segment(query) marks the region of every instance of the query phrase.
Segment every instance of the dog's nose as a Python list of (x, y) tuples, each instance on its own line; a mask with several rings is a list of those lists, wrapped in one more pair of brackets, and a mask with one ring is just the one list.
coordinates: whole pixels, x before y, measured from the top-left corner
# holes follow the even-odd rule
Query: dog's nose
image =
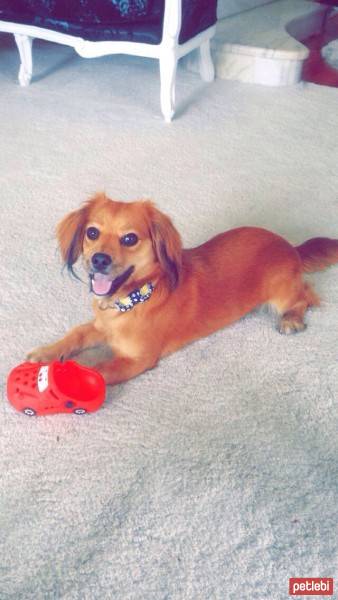
[(111, 257), (108, 254), (104, 253), (96, 253), (92, 256), (91, 260), (93, 268), (98, 272), (103, 272), (111, 265), (112, 261)]

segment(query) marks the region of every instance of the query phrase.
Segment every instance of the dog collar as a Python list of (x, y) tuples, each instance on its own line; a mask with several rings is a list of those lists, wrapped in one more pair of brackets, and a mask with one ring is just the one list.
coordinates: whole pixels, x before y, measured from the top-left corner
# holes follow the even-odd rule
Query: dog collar
[(120, 312), (126, 312), (132, 310), (137, 303), (142, 303), (148, 300), (151, 296), (154, 290), (154, 287), (152, 283), (145, 283), (141, 288), (137, 288), (130, 293), (129, 295), (118, 299), (112, 303), (102, 300), (104, 301), (99, 302), (99, 306), (102, 310), (106, 310), (108, 308), (112, 308)]

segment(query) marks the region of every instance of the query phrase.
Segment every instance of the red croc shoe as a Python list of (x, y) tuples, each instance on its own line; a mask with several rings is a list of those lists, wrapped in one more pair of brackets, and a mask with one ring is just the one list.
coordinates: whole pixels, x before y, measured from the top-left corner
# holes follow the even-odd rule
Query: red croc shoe
[(18, 410), (29, 416), (59, 413), (74, 413), (80, 415), (98, 410), (105, 400), (105, 382), (101, 374), (93, 369), (83, 366), (71, 360), (65, 362), (54, 361), (50, 363), (36, 363), (26, 362), (19, 365), (10, 372), (7, 383), (7, 396), (12, 405)]

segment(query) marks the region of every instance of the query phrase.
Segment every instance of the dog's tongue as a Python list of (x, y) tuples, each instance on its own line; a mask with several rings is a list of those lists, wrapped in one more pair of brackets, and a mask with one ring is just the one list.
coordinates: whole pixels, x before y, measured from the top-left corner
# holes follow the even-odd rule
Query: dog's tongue
[(112, 279), (107, 275), (99, 273), (95, 273), (93, 276), (92, 281), (92, 288), (95, 294), (98, 295), (105, 295), (109, 293), (111, 287), (112, 281)]

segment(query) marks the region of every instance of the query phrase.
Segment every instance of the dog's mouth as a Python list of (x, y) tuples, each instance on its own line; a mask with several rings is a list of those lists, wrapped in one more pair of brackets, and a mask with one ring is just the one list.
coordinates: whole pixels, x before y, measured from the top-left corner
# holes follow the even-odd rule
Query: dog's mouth
[(114, 294), (127, 280), (130, 276), (134, 270), (134, 266), (131, 266), (118, 276), (113, 278), (111, 274), (95, 273), (90, 273), (91, 290), (95, 295), (100, 296), (110, 296)]

